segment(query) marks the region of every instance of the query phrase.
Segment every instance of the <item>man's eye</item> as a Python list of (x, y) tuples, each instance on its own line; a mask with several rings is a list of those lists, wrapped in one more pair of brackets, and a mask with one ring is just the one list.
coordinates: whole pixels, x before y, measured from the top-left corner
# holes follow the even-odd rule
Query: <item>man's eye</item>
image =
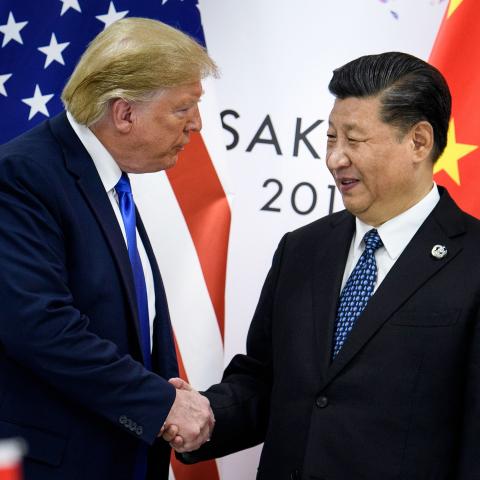
[(190, 105), (179, 106), (176, 111), (179, 113), (188, 113), (193, 107), (193, 105), (192, 105), (188, 104)]

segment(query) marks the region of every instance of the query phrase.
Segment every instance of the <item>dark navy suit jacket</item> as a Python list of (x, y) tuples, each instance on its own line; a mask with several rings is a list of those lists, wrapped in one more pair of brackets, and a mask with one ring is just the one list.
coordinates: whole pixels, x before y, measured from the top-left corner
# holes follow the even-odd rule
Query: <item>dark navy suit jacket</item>
[[(344, 270), (355, 225), (354, 217), (344, 210), (285, 235), (277, 251), (248, 334), (246, 355), (235, 356), (225, 372), (222, 382), (206, 391), (217, 420), (212, 439), (197, 452), (182, 456), (184, 461), (192, 462), (226, 454), (265, 441), (257, 474), (260, 480), (480, 480), (480, 223), (460, 210), (443, 189), (440, 201), (414, 236), (374, 294), (333, 362), (331, 356), (336, 311)], [(445, 246), (448, 253), (442, 258), (436, 258), (430, 253), (435, 245)]]
[[(151, 445), (150, 478), (161, 479), (168, 476), (169, 449), (165, 441), (155, 439), (175, 399), (175, 390), (165, 379), (178, 373), (173, 351), (170, 322), (163, 286), (151, 246), (140, 220), (138, 227), (152, 267), (157, 298), (153, 345), (153, 373), (144, 368), (139, 344), (134, 285), (126, 246), (112, 207), (93, 163), (63, 113), (0, 148), (0, 437), (23, 437), (29, 446), (24, 468), (26, 480), (131, 479), (136, 455), (140, 445)], [(159, 322), (167, 322), (168, 335), (159, 335)]]

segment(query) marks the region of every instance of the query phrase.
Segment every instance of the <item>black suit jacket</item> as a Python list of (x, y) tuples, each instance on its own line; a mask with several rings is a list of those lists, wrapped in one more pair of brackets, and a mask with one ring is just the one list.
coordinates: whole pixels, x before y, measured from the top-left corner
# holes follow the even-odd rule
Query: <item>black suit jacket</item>
[(172, 342), (171, 338), (158, 338), (158, 321), (170, 324), (162, 283), (152, 250), (141, 221), (138, 225), (153, 271), (157, 301), (153, 348), (154, 373), (145, 370), (139, 344), (134, 285), (127, 249), (112, 207), (91, 159), (67, 121), (64, 113), (0, 148), (0, 326), (0, 437), (24, 437), (29, 447), (25, 463), (25, 480), (131, 479), (136, 456), (141, 444), (152, 446), (151, 479), (168, 478), (169, 447), (165, 442), (156, 440), (156, 436), (175, 398), (175, 391), (164, 378), (177, 374), (176, 358), (165, 355), (164, 342)]
[[(212, 404), (217, 421), (212, 440), (198, 452), (183, 456), (186, 462), (224, 455), (265, 441), (258, 471), (258, 479), (389, 480), (471, 480), (480, 478), (480, 331), (479, 316), (480, 294), (480, 223), (459, 210), (446, 192), (442, 191), (440, 201), (413, 238), (370, 300), (333, 363), (331, 357), (334, 323), (342, 278), (355, 225), (353, 216), (345, 211), (327, 217), (286, 235), (278, 247), (248, 334), (246, 355), (237, 355), (227, 368), (221, 384), (211, 387), (206, 393)], [(442, 260), (430, 255), (433, 245), (444, 245), (449, 252)]]

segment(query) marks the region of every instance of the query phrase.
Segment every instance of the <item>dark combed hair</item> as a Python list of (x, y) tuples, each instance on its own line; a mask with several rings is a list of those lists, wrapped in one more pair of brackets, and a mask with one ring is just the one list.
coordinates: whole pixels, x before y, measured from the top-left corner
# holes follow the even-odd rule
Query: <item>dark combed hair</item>
[(329, 86), (330, 92), (338, 98), (380, 96), (381, 106), (380, 116), (381, 120), (398, 128), (404, 134), (414, 125), (420, 121), (428, 121), (432, 126), (434, 134), (434, 145), (432, 153), (432, 158), (435, 162), (445, 149), (451, 109), (451, 95), (445, 79), (441, 73), (435, 67), (416, 57), (402, 52), (388, 52), (380, 54), (363, 56), (348, 63), (334, 71)]

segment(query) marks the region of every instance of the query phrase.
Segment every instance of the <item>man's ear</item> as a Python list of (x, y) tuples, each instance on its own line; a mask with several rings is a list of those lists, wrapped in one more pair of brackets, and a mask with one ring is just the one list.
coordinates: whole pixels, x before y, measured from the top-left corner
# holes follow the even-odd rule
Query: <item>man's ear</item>
[(427, 158), (431, 158), (431, 154), (434, 144), (434, 134), (432, 125), (426, 121), (420, 121), (411, 128), (410, 133), (412, 149), (415, 161), (420, 162)]
[(111, 112), (111, 116), (113, 124), (117, 130), (121, 133), (129, 133), (133, 125), (132, 112), (132, 108), (131, 104), (127, 101), (121, 98), (118, 98), (113, 100), (110, 106)]

